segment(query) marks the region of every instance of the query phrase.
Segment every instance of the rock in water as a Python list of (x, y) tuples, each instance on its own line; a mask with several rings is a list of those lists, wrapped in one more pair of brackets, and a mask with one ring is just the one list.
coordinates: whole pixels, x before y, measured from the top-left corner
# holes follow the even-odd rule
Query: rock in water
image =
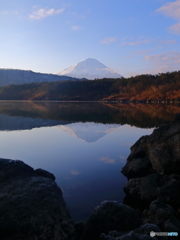
[(74, 226), (64, 202), (61, 190), (54, 181), (49, 178), (40, 176), (32, 168), (20, 161), (15, 161), (4, 159), (0, 159), (0, 239), (3, 240), (51, 240), (69, 240), (73, 239), (74, 230)]
[(163, 231), (170, 232), (178, 232), (180, 229), (180, 222), (178, 218), (178, 215), (173, 208), (169, 205), (163, 203), (157, 200), (156, 200), (152, 202), (148, 210), (146, 210), (143, 212), (144, 222), (150, 222), (159, 225), (163, 228)]
[(127, 163), (123, 169), (122, 168), (122, 173), (129, 178), (140, 177), (150, 174), (154, 171), (160, 174), (180, 174), (180, 116), (179, 114), (171, 125), (164, 125), (154, 130), (152, 134), (148, 136), (144, 136), (139, 139), (131, 148), (131, 153), (127, 159)]
[(93, 213), (88, 220), (85, 225), (85, 227), (84, 232), (82, 236), (82, 240), (99, 240), (100, 235), (103, 233), (107, 234), (110, 231), (116, 230), (119, 231), (127, 231), (132, 230), (140, 226), (142, 222), (140, 218), (134, 209), (123, 204), (119, 203), (115, 201), (103, 201), (100, 206), (96, 207)]

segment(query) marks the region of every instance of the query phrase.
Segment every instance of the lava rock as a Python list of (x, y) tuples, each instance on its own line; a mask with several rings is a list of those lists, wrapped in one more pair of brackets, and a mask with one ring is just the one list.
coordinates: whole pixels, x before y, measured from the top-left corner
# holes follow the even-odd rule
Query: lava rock
[(0, 162), (0, 235), (1, 240), (39, 240), (37, 239), (46, 240), (48, 239), (57, 240), (61, 239), (66, 240), (73, 239), (74, 231), (74, 225), (70, 217), (63, 198), (61, 190), (53, 180), (38, 175), (32, 168), (20, 161), (16, 161), (1, 159)]
[(124, 167), (123, 166), (122, 172), (128, 179), (140, 177), (143, 177), (150, 174), (155, 173), (155, 171), (152, 167), (152, 165), (150, 161), (148, 156), (147, 155), (143, 158), (136, 158), (130, 159)]
[(36, 169), (35, 172), (40, 176), (48, 178), (53, 180), (54, 181), (55, 181), (55, 177), (54, 174), (51, 173), (43, 169), (39, 168), (40, 169)]
[(172, 207), (179, 208), (180, 210), (180, 175), (172, 174), (168, 176), (164, 176), (164, 183), (162, 187), (158, 189), (157, 198), (160, 201), (168, 204), (174, 206)]
[(172, 123), (171, 125), (163, 125), (153, 131), (153, 133), (148, 136), (142, 136), (131, 148), (131, 152), (127, 160), (127, 164), (122, 168), (122, 173), (129, 178), (140, 177), (150, 174), (154, 171), (160, 174), (180, 174), (180, 115), (177, 115), (176, 119)]
[[(135, 178), (131, 179), (125, 184), (124, 188), (124, 192), (129, 196), (135, 200), (146, 202), (149, 205), (153, 200), (157, 199), (157, 196), (159, 188), (163, 185), (164, 181), (163, 176), (157, 173), (153, 173), (155, 174), (152, 174), (142, 178)], [(139, 202), (140, 204), (142, 203), (140, 202)]]
[[(118, 232), (112, 231), (114, 232), (109, 232), (109, 234), (108, 235), (103, 233), (100, 237), (101, 240), (150, 240), (153, 238), (150, 236), (150, 232), (161, 232), (161, 229), (156, 225), (147, 223), (141, 226), (137, 229), (134, 230), (127, 233)], [(167, 240), (167, 237), (161, 237), (162, 240)], [(154, 240), (155, 240), (159, 239), (157, 237), (153, 237)]]
[(99, 240), (100, 238), (101, 233), (105, 233), (106, 234), (110, 231), (114, 230), (121, 231), (127, 231), (132, 230), (138, 227), (142, 224), (142, 222), (139, 216), (135, 211), (134, 209), (123, 204), (119, 203), (115, 201), (103, 201), (100, 206), (96, 207), (93, 213), (87, 221), (85, 225), (85, 229), (81, 239), (84, 240)]
[(9, 182), (17, 180), (28, 177), (37, 176), (39, 176), (35, 173), (34, 169), (23, 162), (19, 160), (18, 160), (2, 159), (1, 157), (0, 162), (0, 184), (5, 184)]
[(156, 200), (152, 202), (149, 208), (143, 212), (143, 216), (144, 220), (145, 223), (150, 222), (155, 224), (159, 226), (163, 231), (168, 232), (179, 232), (180, 230), (180, 217), (179, 213), (174, 210), (173, 207), (167, 204), (161, 202), (157, 200)]

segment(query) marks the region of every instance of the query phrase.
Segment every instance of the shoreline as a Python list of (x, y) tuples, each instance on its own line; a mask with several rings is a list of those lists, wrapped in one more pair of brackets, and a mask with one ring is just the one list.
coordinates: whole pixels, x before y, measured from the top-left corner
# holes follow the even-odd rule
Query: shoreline
[(80, 100), (82, 101), (78, 100), (0, 100), (0, 102), (49, 102), (70, 103), (90, 103), (106, 103), (119, 104), (117, 103), (126, 104), (136, 104), (153, 105), (180, 105), (180, 100)]

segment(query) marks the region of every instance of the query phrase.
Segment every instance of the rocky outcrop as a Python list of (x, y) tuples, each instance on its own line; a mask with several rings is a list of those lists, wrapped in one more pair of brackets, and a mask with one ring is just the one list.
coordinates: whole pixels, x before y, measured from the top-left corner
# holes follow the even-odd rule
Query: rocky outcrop
[(40, 176), (51, 179), (51, 180), (55, 181), (55, 177), (54, 174), (51, 173), (43, 169), (39, 168), (40, 169), (36, 169), (35, 172)]
[(143, 202), (147, 204), (148, 205), (154, 200), (158, 199), (163, 202), (171, 205), (177, 209), (180, 205), (180, 176), (176, 174), (166, 175), (161, 175), (157, 173), (156, 173), (148, 175), (142, 178), (134, 178), (129, 180), (124, 187), (124, 190), (127, 195), (128, 196), (133, 199), (139, 202)]
[(96, 207), (93, 213), (87, 221), (85, 225), (83, 234), (81, 239), (84, 240), (99, 240), (102, 233), (106, 234), (110, 231), (116, 230), (118, 231), (122, 231), (124, 232), (132, 230), (138, 227), (142, 224), (142, 221), (134, 209), (123, 204), (119, 203), (115, 201), (103, 201), (100, 206)]
[(21, 161), (15, 161), (4, 159), (0, 159), (0, 235), (2, 240), (40, 240), (38, 239), (45, 240), (71, 240), (74, 236), (74, 226), (64, 202), (61, 190), (54, 181), (54, 176), (46, 171), (41, 170), (33, 171), (35, 170)]
[[(168, 232), (176, 232), (180, 231), (180, 115), (177, 115), (176, 119), (169, 125), (164, 125), (154, 130), (151, 135), (141, 137), (131, 148), (131, 152), (124, 167), (123, 166), (122, 172), (129, 180), (124, 187), (124, 190), (126, 194), (125, 202), (131, 206), (136, 202), (133, 207), (140, 213), (144, 223), (148, 223), (154, 224), (159, 227), (161, 231)], [(133, 238), (137, 240), (141, 238)]]
[[(131, 148), (131, 153), (127, 159), (127, 163), (123, 169), (122, 168), (122, 173), (129, 178), (140, 177), (150, 174), (154, 171), (160, 174), (180, 174), (180, 113), (171, 125), (164, 125), (154, 130), (152, 134), (148, 136), (144, 136), (139, 139)], [(141, 163), (141, 165), (138, 164)]]
[[(107, 235), (103, 233), (100, 237), (100, 240), (152, 240), (152, 237), (150, 236), (150, 232), (159, 232), (161, 231), (159, 227), (157, 225), (151, 224), (145, 224), (143, 225), (142, 225), (138, 228), (132, 231), (126, 232), (127, 233), (122, 232), (112, 231)], [(167, 240), (167, 237), (161, 237), (161, 240)], [(153, 240), (157, 240), (159, 238), (154, 237)]]
[(159, 226), (164, 230), (162, 231), (171, 232), (178, 232), (180, 229), (180, 225), (179, 216), (172, 206), (165, 204), (164, 203), (157, 200), (156, 200), (152, 202), (148, 209), (143, 212), (143, 216), (144, 220), (145, 223), (150, 222)]

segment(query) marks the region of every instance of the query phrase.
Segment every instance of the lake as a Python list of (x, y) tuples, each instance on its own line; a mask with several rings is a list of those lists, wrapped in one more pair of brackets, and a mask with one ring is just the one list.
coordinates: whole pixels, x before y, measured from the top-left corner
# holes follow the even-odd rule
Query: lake
[(147, 135), (152, 133), (153, 129), (165, 123), (170, 123), (180, 111), (180, 107), (175, 105), (154, 105), (132, 104), (116, 104), (93, 102), (89, 103), (79, 102), (22, 102), (0, 101), (0, 146), (1, 158), (5, 158), (23, 161), (35, 169), (41, 168), (51, 172), (55, 175), (57, 183), (63, 191), (63, 195), (68, 208), (73, 220), (78, 221), (87, 219), (97, 205), (98, 205), (104, 200), (115, 200), (123, 202), (124, 197), (123, 186), (127, 180), (120, 172), (125, 163), (130, 151), (130, 147), (143, 135)]

